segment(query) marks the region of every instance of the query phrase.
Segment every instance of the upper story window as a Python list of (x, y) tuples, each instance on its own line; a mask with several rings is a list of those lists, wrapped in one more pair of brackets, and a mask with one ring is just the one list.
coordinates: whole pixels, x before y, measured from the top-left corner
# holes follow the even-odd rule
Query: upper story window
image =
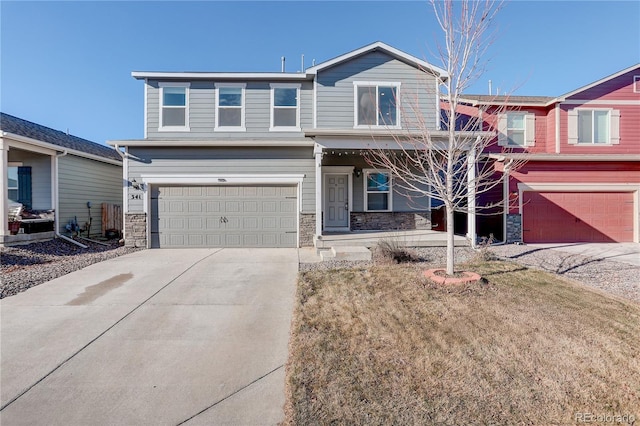
[(365, 211), (391, 211), (392, 200), (391, 183), (392, 181), (390, 172), (387, 170), (380, 170), (371, 169), (367, 170), (364, 170), (365, 194)]
[(605, 143), (603, 144), (609, 143), (609, 111), (605, 110), (580, 110), (578, 113), (578, 143)]
[(215, 129), (229, 131), (245, 131), (245, 84), (231, 83), (216, 83), (216, 114)]
[(400, 83), (382, 82), (378, 83), (374, 82), (354, 82), (355, 96), (355, 127), (362, 127), (379, 126), (399, 128), (399, 95)]
[(271, 84), (271, 126), (270, 130), (275, 131), (301, 131), (300, 126), (300, 84)]
[(601, 109), (573, 109), (568, 112), (568, 144), (601, 145), (619, 144), (619, 111), (611, 109), (603, 108)]
[(535, 145), (535, 115), (524, 112), (507, 112), (499, 116), (498, 121), (498, 132), (499, 130), (498, 143), (501, 146), (526, 147)]
[(189, 131), (189, 117), (188, 108), (189, 92), (190, 83), (159, 83), (160, 95), (160, 111), (159, 130), (178, 131)]
[(640, 93), (640, 75), (637, 75), (633, 77), (633, 89), (634, 93)]

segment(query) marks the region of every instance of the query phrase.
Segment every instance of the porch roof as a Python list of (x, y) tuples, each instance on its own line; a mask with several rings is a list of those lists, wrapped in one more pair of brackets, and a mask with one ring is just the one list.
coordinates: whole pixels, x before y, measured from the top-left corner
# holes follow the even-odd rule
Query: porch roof
[(100, 157), (109, 160), (121, 162), (121, 157), (112, 149), (106, 146), (35, 123), (4, 113), (0, 113), (0, 129), (2, 136), (8, 136), (15, 135), (57, 146), (63, 150), (68, 149), (80, 154), (84, 153), (92, 157)]
[[(417, 131), (385, 129), (376, 130), (368, 129), (304, 129), (305, 135), (314, 138), (317, 145), (322, 148), (335, 149), (367, 149), (404, 150), (425, 149), (420, 143), (416, 143), (424, 138), (424, 133)], [(477, 137), (488, 138), (495, 136), (495, 132), (461, 131), (455, 133), (456, 137), (470, 140)], [(441, 130), (429, 132), (428, 136), (440, 147), (444, 147), (449, 137), (448, 131)]]

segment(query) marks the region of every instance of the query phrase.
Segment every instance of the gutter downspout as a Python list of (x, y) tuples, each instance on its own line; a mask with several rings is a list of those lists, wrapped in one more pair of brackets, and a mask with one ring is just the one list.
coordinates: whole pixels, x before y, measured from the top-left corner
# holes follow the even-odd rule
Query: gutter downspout
[(56, 154), (55, 158), (54, 185), (55, 190), (54, 193), (55, 198), (54, 201), (55, 210), (54, 221), (54, 230), (56, 237), (60, 238), (64, 240), (72, 243), (84, 249), (89, 247), (70, 238), (60, 234), (59, 229), (59, 167), (59, 158), (67, 155), (68, 151), (66, 150), (59, 154)]
[[(123, 184), (122, 213), (122, 240), (126, 241), (125, 228), (126, 230), (125, 223), (126, 213), (128, 212), (127, 201), (127, 192), (126, 190), (128, 186), (128, 171), (127, 156), (127, 152), (123, 153), (120, 149), (119, 145), (115, 144), (113, 147), (115, 151), (119, 154), (122, 159), (122, 180)], [(145, 123), (145, 134), (146, 132), (146, 122)], [(145, 111), (146, 109), (146, 100), (145, 102)], [(145, 85), (145, 92), (146, 90), (146, 83)]]
[(492, 244), (492, 246), (496, 246), (505, 245), (507, 242), (507, 217), (509, 210), (509, 175), (514, 159), (510, 159), (504, 166), (503, 171), (503, 177), (504, 181), (503, 186), (503, 201), (504, 205), (503, 220), (503, 241)]

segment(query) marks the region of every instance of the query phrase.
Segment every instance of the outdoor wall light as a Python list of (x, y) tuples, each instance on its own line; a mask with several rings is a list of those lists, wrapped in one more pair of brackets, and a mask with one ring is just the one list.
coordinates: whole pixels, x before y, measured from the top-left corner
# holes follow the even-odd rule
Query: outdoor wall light
[(354, 170), (354, 174), (358, 179), (361, 176), (362, 172), (362, 170), (357, 168), (355, 168)]
[(133, 189), (138, 190), (142, 190), (143, 188), (142, 184), (138, 183), (134, 178), (131, 182), (131, 185)]

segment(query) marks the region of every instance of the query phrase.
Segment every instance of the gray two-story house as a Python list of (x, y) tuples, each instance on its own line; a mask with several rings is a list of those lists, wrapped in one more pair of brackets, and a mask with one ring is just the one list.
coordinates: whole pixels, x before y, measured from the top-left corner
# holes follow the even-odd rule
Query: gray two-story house
[(412, 131), (418, 117), (437, 136), (440, 124), (439, 82), (447, 77), (444, 71), (381, 42), (377, 42), (296, 73), (134, 72), (133, 77), (144, 82), (144, 139), (108, 142), (124, 154), (125, 236), (128, 245), (147, 247), (289, 247), (310, 246), (325, 233), (366, 230), (430, 229), (430, 199), (415, 200), (399, 191), (389, 170), (374, 169), (366, 162), (366, 150), (373, 148), (399, 149), (396, 138)]

